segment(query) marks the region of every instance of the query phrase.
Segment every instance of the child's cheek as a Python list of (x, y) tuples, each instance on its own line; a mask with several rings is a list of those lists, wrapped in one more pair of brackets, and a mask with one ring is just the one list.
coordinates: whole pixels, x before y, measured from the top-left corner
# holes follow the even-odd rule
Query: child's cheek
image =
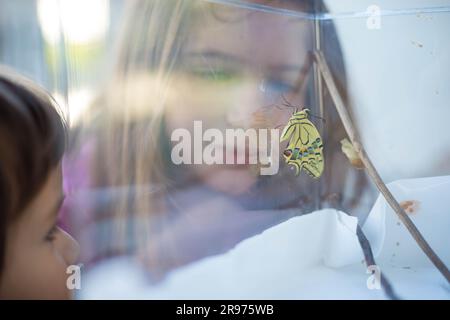
[(45, 272), (43, 269), (41, 273), (46, 273), (46, 277), (48, 280), (48, 295), (54, 295), (56, 299), (68, 299), (71, 297), (71, 293), (67, 285), (67, 281), (69, 274), (67, 274), (68, 266), (63, 254), (53, 245), (48, 256), (45, 260), (44, 264)]
[(34, 263), (29, 264), (32, 269), (30, 271), (30, 277), (28, 285), (30, 293), (35, 297), (31, 298), (44, 299), (70, 299), (70, 293), (66, 284), (67, 276), (66, 271), (67, 267), (63, 258), (52, 243), (45, 243), (35, 254), (36, 258)]
[(55, 251), (50, 244), (39, 245), (22, 247), (10, 258), (2, 276), (1, 297), (9, 299), (66, 299), (70, 298), (70, 293), (66, 285), (67, 274), (66, 273), (66, 266), (63, 259)]

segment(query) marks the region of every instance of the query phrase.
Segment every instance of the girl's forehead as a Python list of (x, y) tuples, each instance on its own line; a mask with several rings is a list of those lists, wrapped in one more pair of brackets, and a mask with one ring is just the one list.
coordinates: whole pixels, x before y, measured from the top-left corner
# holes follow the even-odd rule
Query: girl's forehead
[[(214, 51), (225, 53), (247, 64), (274, 66), (281, 64), (288, 65), (299, 65), (304, 61), (307, 51), (312, 47), (312, 24), (308, 21), (296, 19), (279, 15), (273, 15), (262, 12), (254, 12), (250, 14), (247, 10), (237, 19), (223, 20), (207, 14), (203, 23), (198, 22), (192, 29), (186, 42), (184, 50), (188, 52), (200, 53)], [(232, 10), (244, 11), (243, 9), (233, 8)]]

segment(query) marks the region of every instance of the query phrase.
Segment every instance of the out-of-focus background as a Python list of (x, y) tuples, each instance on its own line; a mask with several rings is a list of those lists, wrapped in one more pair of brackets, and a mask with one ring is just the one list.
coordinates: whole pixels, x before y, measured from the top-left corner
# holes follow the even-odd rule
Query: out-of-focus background
[(117, 29), (122, 17), (123, 1), (98, 0), (90, 1), (51, 1), (23, 0), (15, 1), (1, 0), (0, 5), (0, 62), (11, 67), (28, 76), (49, 90), (55, 97), (61, 106), (67, 109), (70, 119), (72, 127), (82, 117), (83, 111), (92, 101), (95, 93), (106, 79), (108, 70), (111, 69), (111, 62), (114, 40), (117, 36)]

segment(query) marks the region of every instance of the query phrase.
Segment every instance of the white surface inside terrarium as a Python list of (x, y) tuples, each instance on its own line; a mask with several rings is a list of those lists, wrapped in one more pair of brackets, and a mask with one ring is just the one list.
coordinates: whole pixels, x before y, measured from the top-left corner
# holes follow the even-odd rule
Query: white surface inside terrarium
[[(374, 278), (366, 268), (356, 234), (357, 219), (332, 209), (326, 209), (288, 220), (240, 243), (227, 253), (204, 259), (170, 273), (163, 281), (156, 285), (149, 285), (144, 271), (129, 258), (118, 258), (99, 265), (84, 277), (79, 297), (83, 299), (109, 298), (150, 299), (386, 299), (384, 292), (373, 285)], [(450, 299), (450, 286), (424, 254), (381, 196), (375, 204), (363, 229), (371, 243), (377, 265), (389, 280), (398, 296), (403, 299)], [(446, 210), (446, 202), (450, 197), (450, 176), (407, 180), (390, 183), (388, 187), (399, 201), (415, 201), (416, 205), (410, 214), (413, 221), (436, 252), (448, 267), (450, 263), (449, 240), (450, 216)]]
[[(449, 80), (450, 61), (449, 56), (450, 44), (442, 30), (449, 30), (450, 26), (449, 0), (422, 1), (418, 0), (380, 1), (363, 0), (356, 3), (349, 0), (342, 1), (326, 0), (330, 12), (337, 17), (332, 21), (336, 27), (345, 60), (349, 90), (356, 123), (361, 134), (366, 150), (385, 181), (389, 182), (400, 179), (442, 175), (448, 174), (450, 167), (450, 134), (448, 128), (450, 91), (448, 86)], [(374, 4), (378, 15), (367, 16)], [(343, 13), (358, 13), (362, 17), (351, 18)], [(378, 23), (371, 24), (374, 19)]]

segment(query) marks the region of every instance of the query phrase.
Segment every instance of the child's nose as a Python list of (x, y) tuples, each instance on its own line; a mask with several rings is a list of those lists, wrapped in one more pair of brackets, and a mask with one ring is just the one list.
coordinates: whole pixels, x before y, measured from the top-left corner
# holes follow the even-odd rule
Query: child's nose
[(60, 231), (61, 235), (60, 252), (64, 259), (67, 265), (71, 265), (76, 264), (78, 259), (80, 250), (78, 242), (69, 234), (63, 230), (61, 229)]
[(254, 112), (264, 105), (264, 101), (261, 93), (257, 91), (257, 85), (255, 81), (250, 81), (245, 85), (242, 90), (231, 103), (227, 110), (226, 117), (227, 124), (233, 127), (250, 128), (252, 121), (252, 116)]

